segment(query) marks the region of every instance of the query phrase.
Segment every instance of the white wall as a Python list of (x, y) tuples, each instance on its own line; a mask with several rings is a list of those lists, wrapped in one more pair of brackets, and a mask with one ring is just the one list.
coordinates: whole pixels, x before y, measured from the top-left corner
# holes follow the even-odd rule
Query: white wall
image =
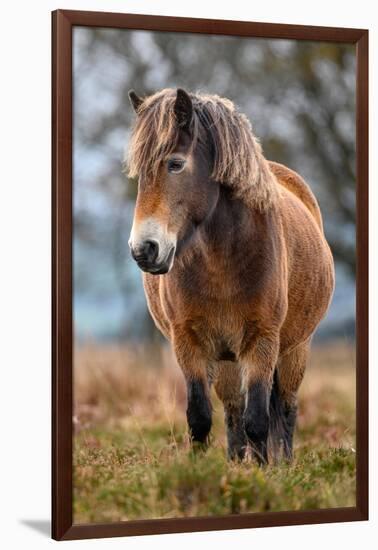
[[(318, 0), (314, 3), (298, 0), (250, 2), (243, 0), (234, 0), (221, 4), (219, 0), (198, 1), (94, 0), (32, 2), (19, 0), (2, 4), (1, 53), (1, 101), (0, 136), (2, 141), (0, 197), (0, 256), (2, 280), (0, 302), (2, 325), (1, 381), (0, 404), (2, 408), (1, 461), (0, 475), (1, 539), (3, 548), (43, 548), (52, 543), (44, 534), (27, 526), (24, 522), (48, 520), (50, 512), (50, 11), (57, 8), (112, 11), (304, 24), (369, 28), (371, 49), (371, 127), (376, 123), (377, 84), (377, 37), (378, 21), (373, 15), (374, 3), (369, 0), (348, 3), (343, 0)], [(310, 526), (136, 538), (64, 543), (64, 547), (96, 548), (121, 547), (128, 543), (128, 548), (174, 548), (178, 543), (181, 549), (212, 544), (248, 548), (320, 548), (341, 547), (345, 550), (359, 547), (372, 548), (368, 540), (377, 535), (377, 469), (371, 472), (371, 519), (370, 523)], [(377, 181), (377, 164), (372, 152), (377, 150), (377, 124), (371, 135), (371, 182)], [(371, 342), (371, 389), (377, 386), (378, 376), (372, 359), (377, 357), (377, 338)], [(377, 461), (377, 437), (371, 429), (371, 464)], [(371, 395), (372, 428), (377, 425), (377, 398)], [(376, 186), (372, 186), (370, 212), (378, 207)], [(377, 291), (371, 287), (371, 312), (378, 308)], [(371, 281), (377, 280), (377, 260), (371, 257)], [(372, 237), (378, 232), (377, 214), (371, 216)], [(371, 334), (377, 333), (377, 314), (372, 312)]]

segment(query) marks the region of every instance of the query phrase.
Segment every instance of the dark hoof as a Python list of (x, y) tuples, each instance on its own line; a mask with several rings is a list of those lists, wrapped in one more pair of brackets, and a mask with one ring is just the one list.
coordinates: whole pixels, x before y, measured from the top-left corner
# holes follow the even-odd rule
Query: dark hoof
[(187, 414), (188, 421), (189, 427), (189, 432), (193, 442), (204, 444), (208, 444), (208, 438), (211, 428), (211, 416), (206, 416), (200, 417), (197, 415), (190, 414), (192, 415)]
[(246, 451), (246, 446), (244, 446), (240, 448), (229, 448), (227, 454), (228, 460), (236, 462), (242, 462), (245, 457)]

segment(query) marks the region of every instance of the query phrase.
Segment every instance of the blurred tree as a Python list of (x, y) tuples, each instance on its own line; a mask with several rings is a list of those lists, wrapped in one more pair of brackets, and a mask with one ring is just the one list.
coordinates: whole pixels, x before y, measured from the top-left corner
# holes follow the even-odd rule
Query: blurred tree
[[(353, 277), (355, 270), (355, 53), (352, 45), (314, 42), (258, 39), (171, 33), (82, 28), (75, 30), (74, 41), (75, 99), (75, 153), (77, 160), (75, 171), (75, 229), (77, 238), (103, 249), (115, 242), (112, 258), (120, 291), (124, 294), (130, 289), (131, 266), (124, 259), (137, 185), (122, 175), (122, 158), (134, 117), (126, 95), (132, 87), (141, 95), (148, 95), (164, 87), (180, 87), (217, 94), (231, 98), (251, 120), (256, 134), (261, 140), (267, 158), (281, 162), (299, 172), (312, 187), (319, 201), (324, 216), (326, 233), (336, 259)], [(106, 220), (106, 232), (99, 232), (99, 203)], [(114, 235), (109, 241), (109, 232)]]

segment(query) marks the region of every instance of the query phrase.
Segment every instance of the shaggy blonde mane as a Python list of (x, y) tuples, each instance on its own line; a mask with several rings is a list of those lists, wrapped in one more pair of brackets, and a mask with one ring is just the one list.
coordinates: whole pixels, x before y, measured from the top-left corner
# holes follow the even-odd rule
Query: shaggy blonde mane
[[(232, 189), (236, 197), (240, 198), (251, 207), (265, 210), (274, 204), (278, 193), (278, 183), (262, 153), (261, 147), (246, 116), (238, 111), (230, 100), (214, 95), (191, 93), (190, 95), (193, 105), (193, 115), (190, 128), (193, 138), (192, 149), (200, 142), (206, 142), (211, 149), (214, 157), (213, 169), (211, 177), (216, 181)], [(177, 92), (173, 89), (165, 89), (155, 94), (145, 98), (138, 108), (138, 114), (131, 138), (126, 162), (129, 177), (156, 177), (160, 165), (177, 147), (180, 129), (174, 111), (174, 106)]]

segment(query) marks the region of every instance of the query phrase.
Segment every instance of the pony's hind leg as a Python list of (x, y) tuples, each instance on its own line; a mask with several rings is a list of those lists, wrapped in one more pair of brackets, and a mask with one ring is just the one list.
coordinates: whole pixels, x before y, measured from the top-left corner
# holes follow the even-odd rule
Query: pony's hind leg
[(277, 406), (272, 408), (272, 398), (271, 401), (271, 415), (282, 416), (271, 423), (271, 430), (281, 432), (275, 435), (275, 439), (281, 438), (283, 445), (284, 457), (288, 460), (292, 460), (293, 456), (293, 438), (295, 429), (297, 413), (297, 393), (303, 378), (308, 358), (310, 343), (308, 341), (296, 347), (296, 348), (279, 359), (274, 387), (275, 397), (278, 401)]
[(237, 459), (241, 460), (244, 458), (247, 446), (247, 440), (244, 425), (244, 421), (243, 417), (245, 405), (245, 399), (242, 390), (242, 383), (240, 366), (237, 363), (229, 361), (219, 361), (217, 364), (214, 386), (216, 392), (223, 404), (225, 415), (225, 423), (227, 432), (228, 452), (229, 459)]

